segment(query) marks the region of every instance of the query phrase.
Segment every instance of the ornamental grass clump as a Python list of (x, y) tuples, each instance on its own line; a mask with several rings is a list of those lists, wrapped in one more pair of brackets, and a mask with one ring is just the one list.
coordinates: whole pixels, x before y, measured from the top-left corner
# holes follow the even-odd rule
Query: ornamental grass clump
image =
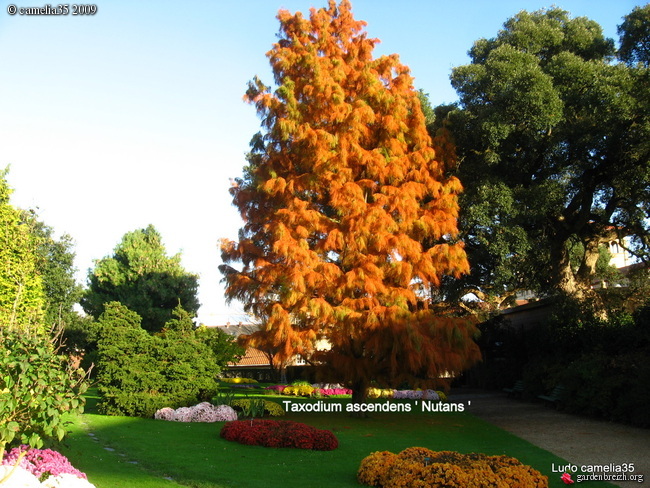
[(257, 445), (267, 447), (284, 447), (315, 450), (335, 450), (338, 446), (338, 440), (331, 431), (318, 429), (305, 424), (290, 421), (262, 420), (252, 420), (228, 422), (221, 429), (220, 436), (224, 439), (246, 445)]
[(285, 415), (285, 412), (281, 405), (272, 401), (260, 399), (239, 399), (231, 401), (231, 405), (237, 412), (241, 412), (244, 417), (259, 417), (264, 415), (268, 415), (274, 417)]
[(406, 449), (397, 455), (387, 451), (375, 452), (363, 459), (358, 470), (357, 479), (361, 484), (383, 488), (398, 488), (429, 487), (433, 486), (441, 488), (482, 488), (486, 487), (503, 488), (548, 488), (548, 478), (530, 466), (524, 465), (516, 459), (508, 456), (491, 456), (479, 453), (463, 454), (451, 451), (433, 451), (419, 446)]

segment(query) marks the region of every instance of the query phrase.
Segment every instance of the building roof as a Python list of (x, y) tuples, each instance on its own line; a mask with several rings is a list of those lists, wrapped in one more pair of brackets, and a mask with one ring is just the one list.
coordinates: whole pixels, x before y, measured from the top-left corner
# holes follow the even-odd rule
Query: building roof
[(261, 326), (254, 324), (245, 324), (241, 323), (236, 324), (232, 324), (228, 323), (225, 325), (210, 326), (215, 327), (232, 336), (237, 337), (244, 334), (250, 334), (255, 332), (259, 330)]
[(245, 354), (237, 363), (233, 362), (228, 363), (228, 367), (256, 367), (260, 366), (269, 367), (269, 360), (267, 356), (260, 350), (252, 347), (248, 347)]

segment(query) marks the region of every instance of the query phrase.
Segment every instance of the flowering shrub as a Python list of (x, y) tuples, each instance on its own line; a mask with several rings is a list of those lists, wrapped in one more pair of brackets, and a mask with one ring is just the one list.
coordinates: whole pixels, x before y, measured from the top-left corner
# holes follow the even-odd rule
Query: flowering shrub
[(446, 395), (442, 392), (428, 389), (426, 390), (394, 390), (390, 389), (368, 388), (368, 397), (373, 399), (380, 398), (407, 399), (426, 399), (436, 401), (447, 401)]
[[(352, 395), (352, 390), (347, 388), (342, 388), (336, 385), (332, 386), (328, 385), (324, 387), (317, 385), (311, 385), (312, 391), (309, 395), (316, 396), (348, 395)], [(285, 389), (290, 388), (286, 394), (296, 395), (296, 391), (301, 391), (300, 388), (303, 387), (302, 391), (307, 392), (309, 388), (304, 388), (310, 385), (293, 385), (289, 386), (285, 385), (273, 385), (264, 388), (267, 390), (271, 390), (279, 394), (283, 394)]]
[(48, 449), (31, 449), (26, 445), (22, 445), (5, 453), (0, 464), (0, 481), (8, 474), (20, 459), (17, 470), (10, 477), (8, 487), (39, 487), (56, 488), (60, 487), (71, 488), (94, 488), (87, 480), (87, 476), (72, 466), (68, 459), (58, 452)]
[(390, 389), (386, 389), (374, 388), (370, 387), (372, 388), (369, 388), (367, 394), (368, 398), (376, 399), (377, 398), (393, 398), (394, 390)]
[(283, 389), (282, 393), (283, 395), (306, 396), (306, 397), (310, 396), (315, 392), (315, 388), (310, 385), (297, 385), (295, 386), (288, 386)]
[(268, 447), (285, 447), (316, 450), (332, 450), (338, 448), (338, 440), (331, 431), (317, 429), (302, 423), (288, 421), (266, 420), (251, 420), (249, 421), (236, 421), (227, 423), (221, 428), (220, 436), (225, 439), (247, 445), (258, 445)]
[[(264, 413), (273, 416), (281, 416), (285, 415), (285, 412), (281, 405), (275, 402), (267, 400), (258, 400), (264, 402)], [(231, 401), (231, 406), (238, 411), (245, 411), (250, 408), (251, 400), (249, 399), (239, 399)]]
[(351, 389), (343, 388), (319, 388), (318, 390), (320, 394), (320, 395), (324, 396), (341, 395), (349, 395), (353, 394)]
[(159, 409), (154, 415), (155, 419), (171, 421), (186, 422), (220, 422), (237, 420), (237, 414), (232, 407), (225, 405), (214, 406), (206, 401), (192, 407), (181, 407), (175, 410), (169, 407)]
[(420, 447), (407, 448), (398, 455), (385, 451), (373, 453), (362, 460), (357, 476), (358, 481), (365, 485), (386, 488), (407, 488), (417, 486), (431, 486), (472, 488), (495, 487), (548, 488), (548, 478), (529, 466), (523, 464), (516, 459), (506, 456), (491, 456), (483, 454), (465, 454), (449, 451), (433, 451)]
[(238, 377), (234, 378), (222, 378), (219, 380), (226, 383), (237, 384), (257, 384), (258, 382), (257, 380), (248, 378), (241, 378)]
[(19, 465), (39, 478), (44, 478), (50, 476), (55, 476), (65, 473), (72, 474), (80, 478), (87, 479), (86, 475), (74, 468), (66, 457), (59, 453), (50, 449), (31, 449), (26, 445), (22, 445), (5, 453), (1, 464), (13, 466), (17, 461), (21, 453), (26, 452)]
[(398, 399), (425, 399), (437, 401), (441, 399), (439, 392), (432, 390), (398, 390), (393, 393), (393, 398)]

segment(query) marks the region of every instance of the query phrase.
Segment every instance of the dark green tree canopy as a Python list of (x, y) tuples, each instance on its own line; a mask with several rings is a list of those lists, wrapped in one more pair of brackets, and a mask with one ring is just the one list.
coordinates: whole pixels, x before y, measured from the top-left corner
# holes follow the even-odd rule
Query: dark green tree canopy
[(633, 11), (625, 17), (623, 24), (619, 27), (618, 32), (620, 36), (620, 41), (619, 56), (621, 60), (631, 65), (640, 63), (646, 67), (650, 66), (650, 4), (647, 4), (643, 7), (635, 7)]
[(142, 319), (142, 327), (149, 331), (160, 331), (166, 322), (171, 319), (173, 310), (179, 305), (194, 317), (200, 305), (197, 298), (198, 276), (185, 271), (180, 262), (180, 254), (168, 257), (159, 232), (151, 225), (146, 228), (127, 233), (115, 249), (113, 256), (104, 258), (96, 262), (94, 270), (90, 271), (88, 289), (81, 302), (84, 310), (97, 319), (103, 312), (105, 302), (117, 301), (139, 314)]
[[(472, 269), (458, 294), (473, 288), (486, 295), (503, 296), (520, 289), (559, 290), (579, 298), (589, 295), (601, 244), (625, 236), (632, 236), (637, 254), (647, 253), (650, 209), (649, 110), (647, 67), (617, 62), (614, 42), (604, 37), (598, 24), (583, 17), (571, 18), (568, 12), (555, 8), (530, 13), (523, 11), (506, 22), (495, 38), (478, 40), (470, 51), (471, 64), (453, 69), (451, 80), (461, 99), (457, 106), (437, 108), (437, 127), (447, 125), (455, 137), (459, 159), (457, 174), (466, 188), (461, 198), (461, 227)], [(576, 245), (583, 250), (576, 267), (572, 263)], [(639, 43), (626, 52), (640, 53)], [(623, 24), (623, 39), (631, 37)]]

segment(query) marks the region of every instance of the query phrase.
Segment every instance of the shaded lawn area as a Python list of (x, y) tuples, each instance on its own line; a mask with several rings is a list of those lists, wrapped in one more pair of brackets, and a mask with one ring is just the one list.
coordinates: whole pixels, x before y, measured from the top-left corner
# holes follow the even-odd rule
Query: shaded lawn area
[[(551, 472), (553, 462), (556, 466), (567, 464), (564, 460), (490, 424), (467, 413), (422, 413), (418, 407), (410, 413), (374, 413), (367, 419), (354, 418), (345, 413), (289, 413), (281, 419), (303, 422), (318, 428), (333, 430), (339, 440), (339, 448), (328, 452), (240, 445), (220, 438), (219, 432), (223, 424), (181, 423), (139, 418), (111, 417), (88, 413), (78, 418), (73, 432), (66, 442), (69, 447), (63, 451), (75, 466), (88, 474), (90, 480), (99, 488), (131, 487), (136, 488), (190, 486), (200, 488), (266, 488), (270, 486), (324, 488), (361, 486), (356, 482), (356, 472), (362, 459), (374, 451), (391, 451), (396, 453), (408, 447), (419, 446), (431, 449), (510, 455), (533, 467), (549, 477), (549, 487), (564, 487), (559, 474)], [(580, 486), (605, 488), (612, 485), (601, 482), (583, 482)], [(97, 441), (92, 440), (88, 433), (93, 433)], [(313, 401), (292, 398), (292, 401)], [(107, 451), (106, 446), (116, 451)], [(174, 482), (164, 479), (169, 476)]]

